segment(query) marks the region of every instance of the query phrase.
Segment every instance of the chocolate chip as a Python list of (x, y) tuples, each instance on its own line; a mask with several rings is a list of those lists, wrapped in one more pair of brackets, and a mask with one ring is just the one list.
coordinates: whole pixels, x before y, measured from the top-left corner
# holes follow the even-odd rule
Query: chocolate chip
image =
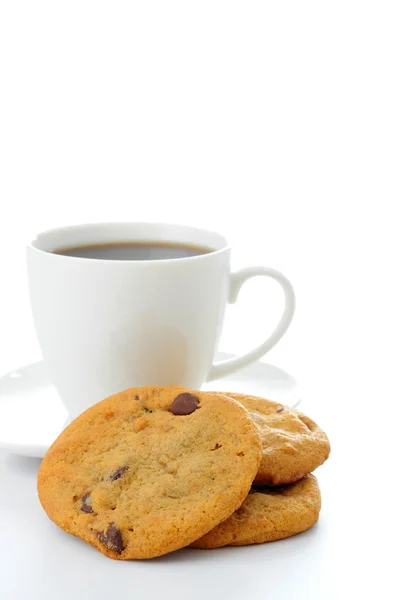
[(92, 500), (90, 496), (90, 493), (86, 493), (82, 498), (81, 511), (87, 513), (93, 513), (93, 509), (91, 505)]
[(109, 481), (115, 481), (121, 477), (128, 469), (128, 466), (124, 466), (122, 467), (121, 467), (111, 474), (108, 478)]
[(122, 536), (120, 531), (113, 522), (105, 532), (98, 532), (97, 535), (99, 541), (103, 544), (109, 549), (118, 553), (121, 553), (124, 548), (123, 543)]
[(135, 400), (138, 401), (139, 399), (139, 395), (135, 395)]
[(280, 407), (275, 411), (278, 413), (282, 413), (280, 412), (284, 411), (284, 407)]
[(171, 406), (170, 411), (175, 415), (179, 416), (188, 415), (194, 412), (197, 408), (199, 404), (199, 399), (191, 393), (182, 393), (177, 396), (174, 400)]
[(221, 445), (217, 443), (216, 443), (214, 447), (214, 448), (211, 449), (211, 451), (213, 451), (217, 450), (223, 446)]

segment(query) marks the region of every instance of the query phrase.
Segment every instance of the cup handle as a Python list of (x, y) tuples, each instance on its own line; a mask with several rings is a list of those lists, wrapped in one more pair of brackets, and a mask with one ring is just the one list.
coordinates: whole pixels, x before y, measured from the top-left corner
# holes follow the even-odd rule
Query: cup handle
[(214, 364), (211, 368), (206, 381), (210, 381), (221, 378), (257, 360), (266, 354), (281, 338), (287, 330), (292, 320), (295, 308), (295, 296), (293, 288), (290, 282), (283, 274), (276, 270), (264, 267), (250, 267), (241, 270), (231, 275), (231, 279), (229, 297), (229, 303), (235, 303), (241, 287), (248, 279), (258, 276), (264, 276), (274, 278), (281, 286), (285, 295), (285, 306), (283, 314), (279, 322), (274, 331), (267, 340), (246, 354)]

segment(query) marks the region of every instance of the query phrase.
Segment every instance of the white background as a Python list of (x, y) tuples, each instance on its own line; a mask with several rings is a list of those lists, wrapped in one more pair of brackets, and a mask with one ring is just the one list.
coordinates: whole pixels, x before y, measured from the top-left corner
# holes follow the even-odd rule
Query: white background
[[(330, 434), (334, 452), (319, 476), (324, 494), (323, 527), (330, 529), (324, 552), (324, 597), (337, 586), (341, 594), (388, 585), (392, 561), (388, 542), (394, 540), (396, 501), (394, 494), (397, 381), (397, 231), (398, 87), (398, 15), (395, 1), (273, 2), (167, 1), (117, 2), (3, 1), (0, 12), (0, 373), (40, 358), (30, 318), (25, 269), (24, 246), (39, 230), (74, 223), (113, 220), (151, 220), (191, 224), (222, 231), (232, 243), (235, 267), (261, 263), (282, 270), (293, 282), (297, 295), (297, 311), (290, 331), (266, 359), (290, 372), (302, 383), (306, 405)], [(220, 350), (238, 352), (248, 349), (270, 331), (281, 310), (278, 286), (260, 280), (245, 285), (237, 306), (229, 310)]]

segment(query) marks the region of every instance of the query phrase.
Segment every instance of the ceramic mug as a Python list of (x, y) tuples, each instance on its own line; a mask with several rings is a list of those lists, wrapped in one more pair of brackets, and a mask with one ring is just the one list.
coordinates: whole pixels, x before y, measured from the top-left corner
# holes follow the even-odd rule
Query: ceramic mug
[[(295, 303), (293, 288), (285, 276), (275, 270), (264, 267), (250, 267), (234, 273), (230, 271), (230, 248), (225, 238), (220, 234), (191, 227), (149, 223), (110, 223), (73, 226), (47, 231), (38, 235), (27, 248), (28, 277), (32, 310), (37, 336), (51, 377), (68, 411), (74, 417), (93, 404), (112, 394), (132, 386), (177, 384), (198, 390), (204, 382), (220, 378), (260, 358), (276, 344), (286, 331), (292, 319)], [(253, 350), (239, 357), (213, 364), (227, 302), (234, 303), (244, 281), (259, 275), (274, 278), (281, 286), (285, 295), (285, 308), (281, 319), (270, 337)], [(208, 253), (184, 258), (162, 260), (108, 260), (72, 257), (54, 253), (55, 250), (68, 247), (129, 241), (140, 242), (165, 242), (203, 246), (212, 250)]]

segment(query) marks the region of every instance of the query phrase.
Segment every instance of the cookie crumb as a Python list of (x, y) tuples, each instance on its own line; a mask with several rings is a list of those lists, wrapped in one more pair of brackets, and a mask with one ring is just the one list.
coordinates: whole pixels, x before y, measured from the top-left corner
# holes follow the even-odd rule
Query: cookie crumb
[(134, 425), (136, 433), (137, 432), (141, 431), (144, 429), (148, 426), (148, 422), (146, 418), (142, 416), (142, 417), (137, 418)]

